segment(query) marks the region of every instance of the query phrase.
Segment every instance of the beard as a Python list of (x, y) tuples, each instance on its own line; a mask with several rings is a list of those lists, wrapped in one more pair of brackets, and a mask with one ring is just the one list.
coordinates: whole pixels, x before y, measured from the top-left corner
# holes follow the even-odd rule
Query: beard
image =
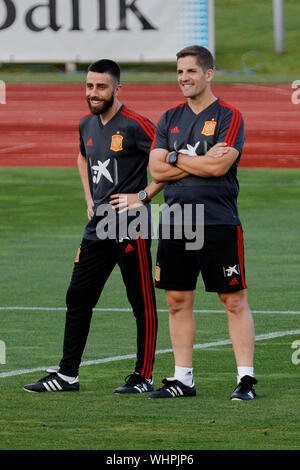
[(94, 98), (86, 98), (90, 110), (92, 114), (96, 115), (100, 116), (99, 115), (103, 114), (109, 110), (112, 106), (114, 102), (114, 92), (108, 99), (104, 100), (97, 100), (99, 104), (95, 105), (97, 106), (91, 104), (91, 100)]

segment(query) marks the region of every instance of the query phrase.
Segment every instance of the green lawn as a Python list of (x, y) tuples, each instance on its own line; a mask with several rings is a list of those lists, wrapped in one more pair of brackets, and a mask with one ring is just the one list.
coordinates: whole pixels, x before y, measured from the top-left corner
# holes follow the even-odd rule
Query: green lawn
[[(215, 295), (205, 293), (199, 278), (195, 309), (197, 322), (197, 344), (218, 343), (195, 349), (194, 369), (198, 395), (193, 399), (148, 401), (145, 395), (128, 397), (113, 395), (113, 391), (134, 368), (134, 358), (98, 362), (102, 359), (135, 354), (135, 323), (131, 312), (104, 310), (111, 308), (127, 308), (128, 304), (118, 270), (114, 271), (106, 287), (93, 319), (89, 338), (83, 361), (96, 361), (91, 365), (83, 365), (80, 372), (81, 392), (72, 394), (29, 394), (22, 390), (23, 385), (36, 380), (45, 374), (40, 371), (25, 374), (24, 370), (56, 365), (60, 360), (63, 337), (65, 294), (69, 281), (74, 259), (86, 219), (82, 190), (76, 169), (30, 168), (0, 168), (1, 255), (1, 286), (0, 339), (6, 343), (6, 364), (0, 365), (0, 450), (30, 449), (141, 450), (285, 449), (299, 450), (300, 410), (298, 395), (300, 366), (292, 363), (292, 342), (300, 337), (299, 314), (267, 312), (299, 311), (300, 218), (300, 170), (259, 170), (241, 169), (239, 175), (241, 186), (239, 205), (245, 232), (246, 269), (250, 304), (253, 310), (268, 313), (254, 313), (257, 337), (256, 352), (257, 400), (249, 403), (231, 402), (229, 397), (237, 379), (231, 345), (221, 341), (228, 339), (225, 314), (206, 312), (221, 309)], [(172, 354), (164, 351), (170, 348), (165, 297), (163, 292), (157, 291), (159, 314), (159, 331), (154, 376), (156, 388), (162, 379), (173, 374)], [(2, 309), (4, 307), (36, 307), (32, 310)], [(6, 376), (2, 374), (23, 370), (18, 375)], [(276, 333), (274, 339), (258, 335)], [(60, 310), (37, 310), (38, 307), (55, 308)], [(156, 242), (153, 242), (153, 255), (155, 259)]]
[(299, 43), (300, 33), (299, 29), (300, 3), (296, 0), (284, 0), (285, 30), (285, 54), (276, 54), (274, 48), (274, 37), (272, 0), (250, 0), (215, 0), (216, 24), (216, 60), (217, 68), (236, 71), (243, 70), (243, 65), (253, 68), (261, 74), (274, 75), (274, 79), (278, 75), (286, 76), (286, 81), (290, 81), (289, 74), (299, 75), (297, 44)]

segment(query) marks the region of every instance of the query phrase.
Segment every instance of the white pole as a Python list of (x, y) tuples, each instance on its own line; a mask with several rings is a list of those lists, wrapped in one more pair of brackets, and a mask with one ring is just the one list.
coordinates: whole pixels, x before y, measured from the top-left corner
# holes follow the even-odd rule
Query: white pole
[(209, 47), (210, 51), (215, 58), (215, 1), (213, 0), (207, 0), (208, 4), (208, 33)]
[(283, 0), (273, 0), (273, 11), (274, 31), (274, 35), (275, 49), (276, 53), (280, 53), (278, 54), (284, 53), (285, 49), (285, 40), (284, 15)]
[(0, 364), (6, 364), (6, 346), (4, 341), (0, 340)]

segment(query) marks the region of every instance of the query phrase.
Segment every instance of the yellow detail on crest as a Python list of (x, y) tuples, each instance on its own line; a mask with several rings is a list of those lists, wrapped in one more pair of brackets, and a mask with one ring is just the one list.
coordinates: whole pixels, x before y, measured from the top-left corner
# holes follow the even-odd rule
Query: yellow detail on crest
[(201, 133), (205, 135), (205, 136), (209, 136), (214, 135), (216, 124), (217, 124), (216, 121), (212, 120), (213, 121), (205, 121), (205, 123)]
[(81, 251), (81, 247), (79, 247), (76, 255), (75, 262), (76, 263), (80, 262), (79, 261)]
[(117, 133), (118, 134), (116, 134), (112, 136), (111, 145), (110, 149), (116, 152), (123, 150), (123, 136)]

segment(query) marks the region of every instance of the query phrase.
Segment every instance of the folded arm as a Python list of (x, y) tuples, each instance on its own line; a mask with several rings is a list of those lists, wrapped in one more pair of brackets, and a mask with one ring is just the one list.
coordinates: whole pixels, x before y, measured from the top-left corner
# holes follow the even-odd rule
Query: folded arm
[(204, 155), (191, 157), (187, 155), (179, 154), (176, 166), (179, 169), (193, 175), (204, 177), (204, 178), (219, 177), (226, 174), (238, 157), (239, 153), (235, 148), (229, 147), (224, 143), (219, 143), (214, 146)]
[(182, 154), (178, 155), (176, 166), (170, 165), (167, 161), (167, 157), (169, 153), (167, 150), (159, 149), (153, 150), (150, 155), (149, 167), (154, 181), (174, 181), (185, 177), (189, 175), (194, 175), (206, 178), (218, 177), (227, 173), (237, 158), (239, 154), (238, 150), (227, 146), (225, 142), (214, 145), (205, 155), (197, 156), (193, 156)]
[(155, 149), (151, 151), (150, 156), (149, 163), (149, 167), (152, 177), (155, 182), (175, 181), (181, 179), (188, 176), (188, 172), (174, 166), (170, 165), (167, 161), (167, 157), (170, 152), (164, 149)]

